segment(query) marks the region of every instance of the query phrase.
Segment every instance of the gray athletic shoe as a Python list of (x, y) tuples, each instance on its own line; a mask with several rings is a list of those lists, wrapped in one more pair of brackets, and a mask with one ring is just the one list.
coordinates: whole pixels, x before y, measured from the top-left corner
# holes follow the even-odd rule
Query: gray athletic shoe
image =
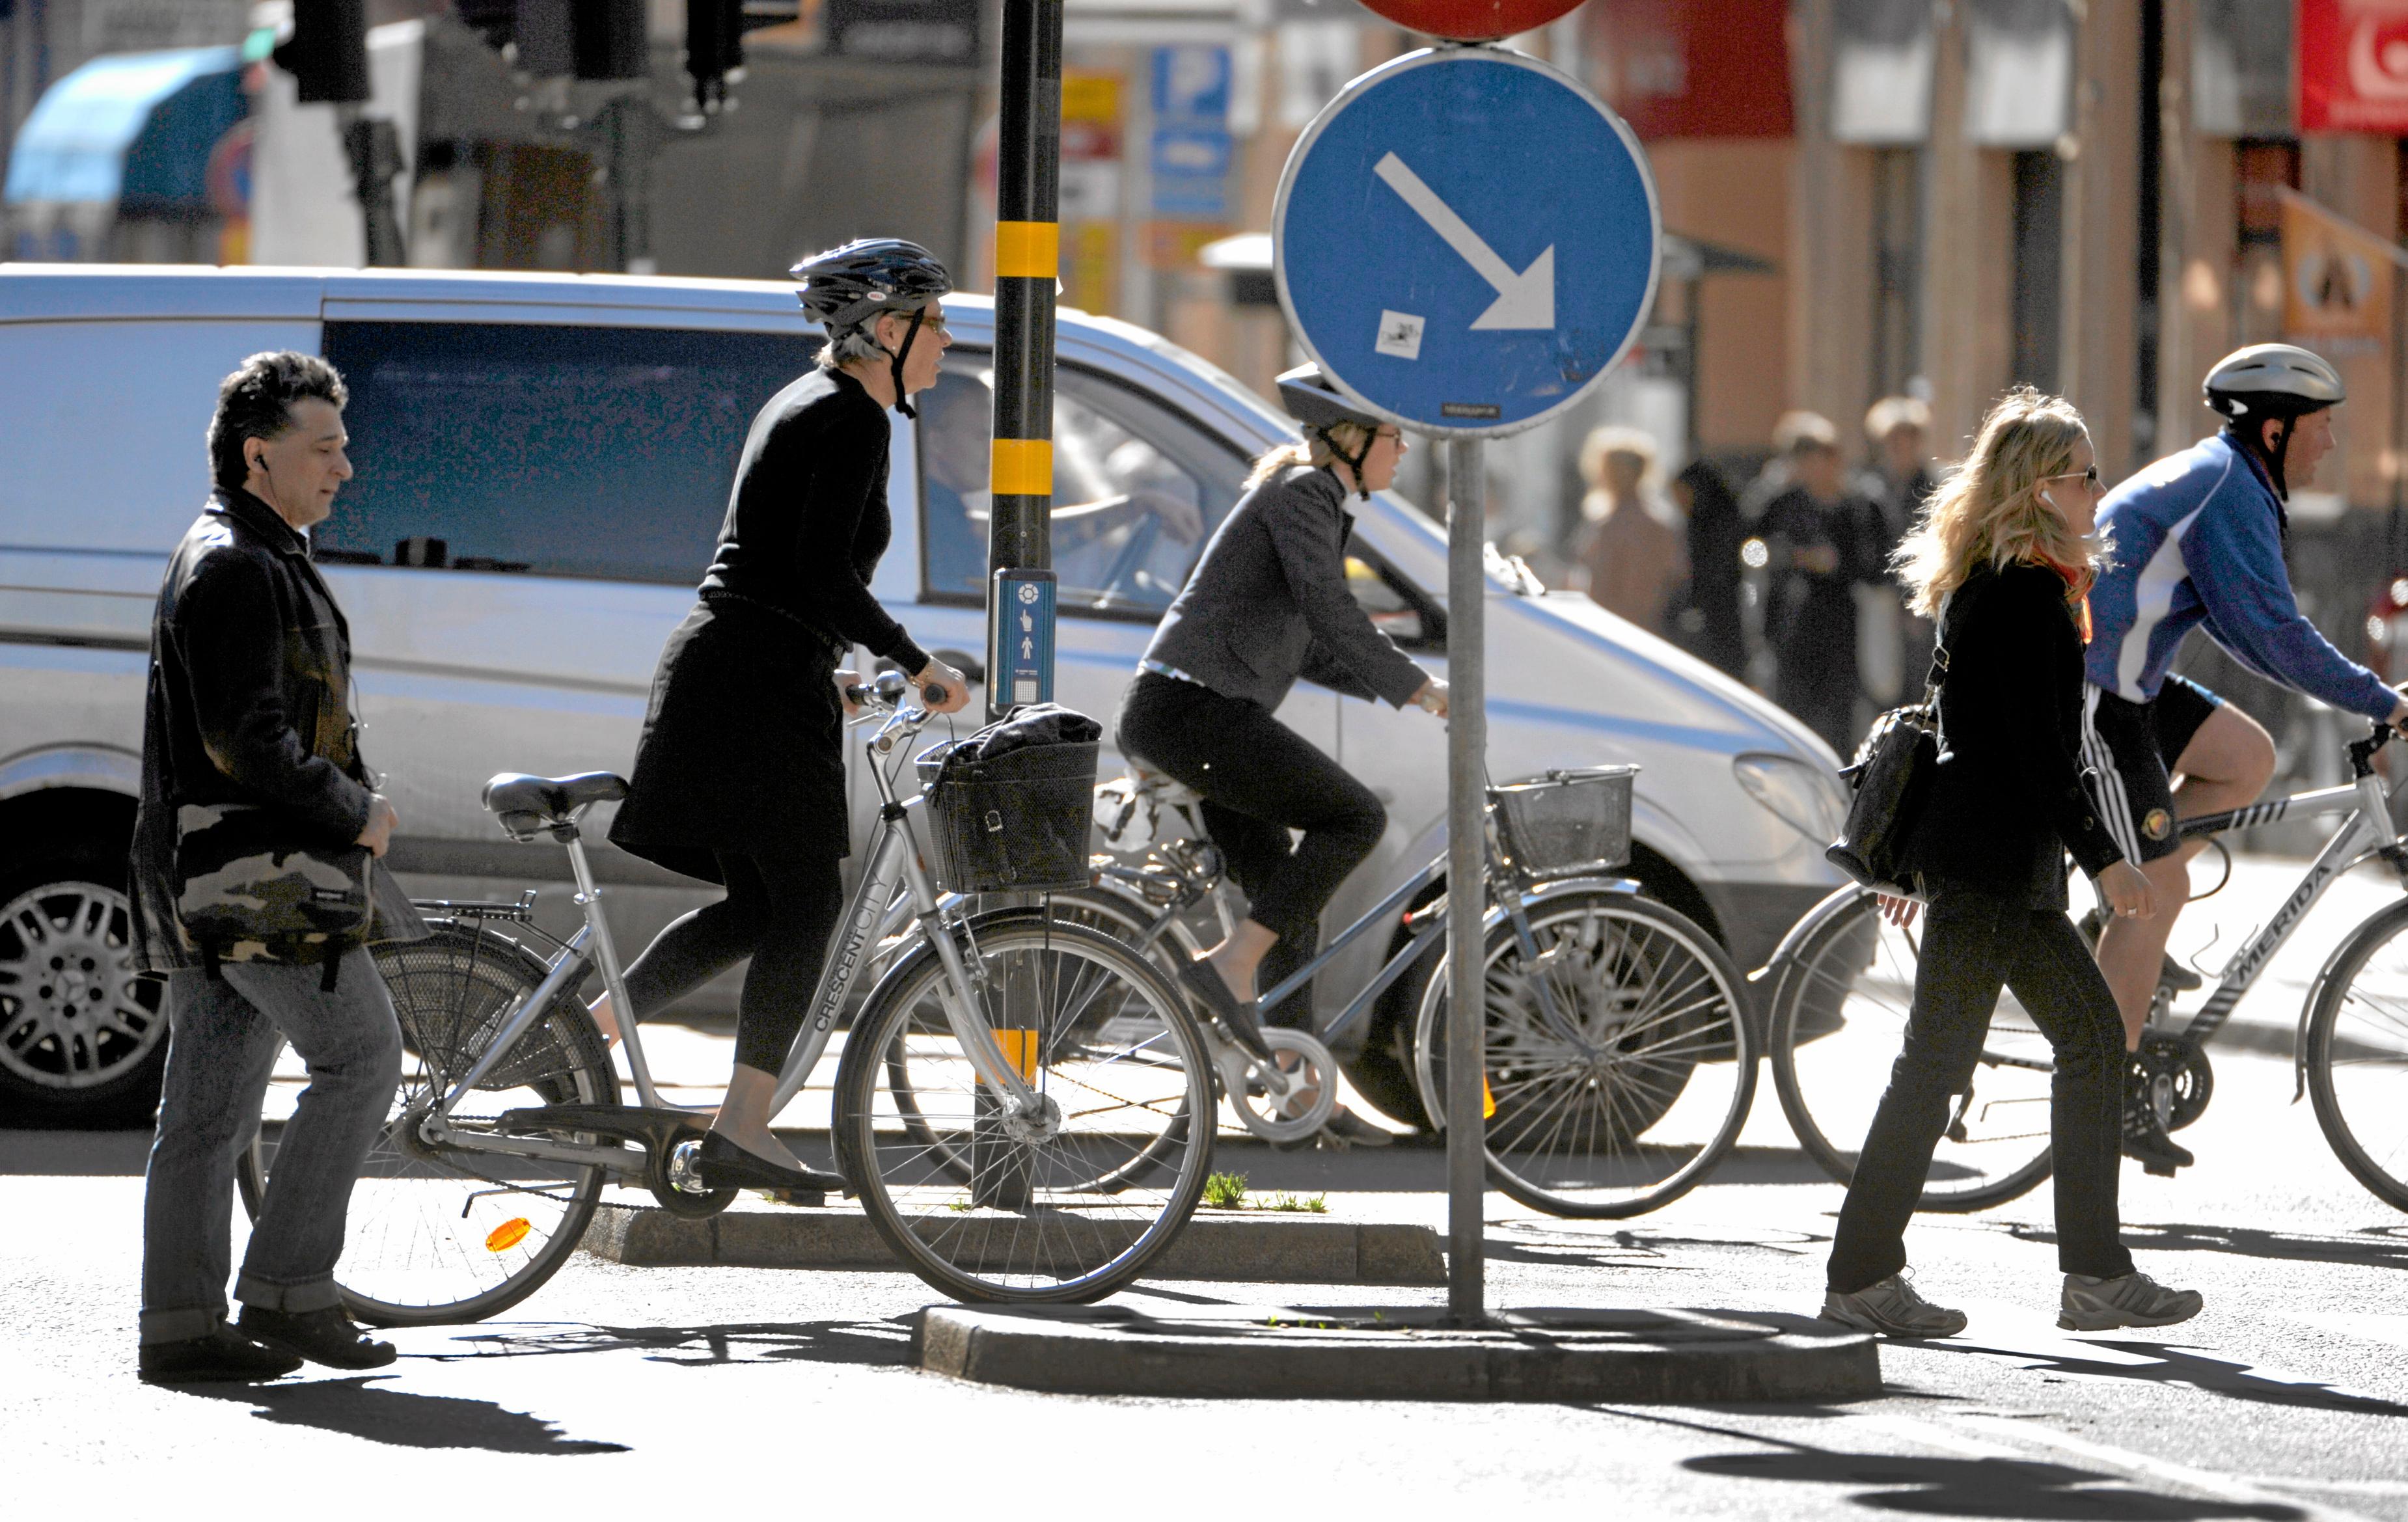
[(1923, 1339), (1952, 1336), (1963, 1331), (1969, 1318), (1960, 1311), (1936, 1306), (1923, 1299), (1909, 1281), (1907, 1271), (1902, 1271), (1855, 1293), (1828, 1292), (1820, 1316), (1852, 1328), (1898, 1338)]
[(2183, 1322), (2200, 1313), (2204, 1300), (2198, 1291), (2172, 1289), (2157, 1284), (2147, 1275), (2137, 1271), (2121, 1277), (2103, 1279), (2076, 1274), (2066, 1275), (2057, 1327), (2066, 1330), (2096, 1331), (2132, 1327), (2160, 1327)]

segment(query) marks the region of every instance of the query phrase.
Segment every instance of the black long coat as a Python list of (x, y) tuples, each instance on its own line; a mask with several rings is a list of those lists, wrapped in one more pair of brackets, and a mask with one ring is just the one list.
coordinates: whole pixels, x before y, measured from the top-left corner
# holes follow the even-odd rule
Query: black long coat
[(851, 376), (820, 369), (788, 386), (766, 405), (751, 427), (713, 562), (701, 582), (696, 607), (668, 639), (655, 679), (626, 799), (609, 831), (613, 842), (661, 866), (707, 881), (720, 881), (714, 851), (767, 856), (844, 856), (851, 847), (842, 756), (842, 711), (832, 678), (846, 650), (856, 642), (916, 673), (927, 658), (867, 590), (892, 533), (885, 489), (891, 432), (884, 410)]

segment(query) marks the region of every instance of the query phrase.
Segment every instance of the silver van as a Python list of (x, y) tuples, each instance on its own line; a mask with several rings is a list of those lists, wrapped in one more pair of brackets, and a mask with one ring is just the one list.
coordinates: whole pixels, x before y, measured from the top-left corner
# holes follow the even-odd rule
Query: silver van
[[(709, 557), (746, 428), (761, 402), (811, 363), (817, 340), (786, 285), (742, 281), (469, 272), (0, 266), (0, 1120), (147, 1121), (165, 1039), (159, 988), (130, 972), (122, 885), (137, 777), (150, 611), (165, 562), (208, 487), (203, 437), (219, 380), (249, 353), (283, 347), (322, 353), (346, 376), (355, 477), (317, 535), (317, 555), (351, 621), (366, 757), (385, 773), (404, 826), (391, 859), (415, 891), (486, 897), (565, 876), (555, 851), (507, 842), (477, 803), (479, 784), (497, 770), (559, 772), (628, 766), (655, 658)], [(1500, 562), (1488, 590), (1491, 774), (1502, 778), (1561, 766), (1638, 762), (1633, 875), (1755, 966), (1836, 878), (1819, 856), (1843, 802), (1828, 749), (1771, 703), (1572, 594), (1549, 592)], [(1108, 719), (1153, 627), (1260, 451), (1290, 435), (1284, 418), (1212, 366), (1137, 327), (1066, 310), (1059, 321), (1055, 482), (1060, 699)], [(969, 670), (982, 649), (992, 309), (982, 297), (949, 301), (957, 344), (916, 425), (898, 419), (890, 491), (896, 533), (874, 588), (923, 644)], [(1280, 715), (1366, 780), (1390, 807), (1390, 836), (1330, 911), (1343, 925), (1440, 848), (1444, 783), (1442, 732), (1426, 717), (1299, 686)], [(1443, 531), (1400, 496), (1362, 506), (1349, 574), (1372, 616), (1420, 660), (1444, 669)], [(624, 945), (698, 901), (696, 885), (618, 852), (595, 852)], [(1385, 954), (1372, 936), (1321, 988), (1334, 998)], [(1376, 1021), (1358, 1061), (1382, 1062), (1392, 1034)]]

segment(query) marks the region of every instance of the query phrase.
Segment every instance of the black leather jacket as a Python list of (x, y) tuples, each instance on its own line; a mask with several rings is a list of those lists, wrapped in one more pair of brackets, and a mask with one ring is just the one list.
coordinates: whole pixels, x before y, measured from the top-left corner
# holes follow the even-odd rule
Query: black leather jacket
[[(142, 783), (130, 872), (137, 958), (146, 969), (162, 971), (201, 964), (183, 941), (175, 919), (176, 810), (186, 802), (272, 805), (291, 817), (295, 845), (339, 846), (355, 840), (367, 822), (373, 788), (358, 754), (350, 706), (350, 647), (347, 623), (308, 556), (308, 542), (258, 498), (241, 490), (216, 490), (170, 560), (155, 608), (145, 712)], [(404, 899), (380, 868), (375, 872), (377, 910), (388, 931), (415, 928)]]
[(1354, 696), (1381, 698), (1400, 709), (1421, 689), (1427, 674), (1374, 625), (1347, 585), (1344, 556), (1354, 520), (1343, 507), (1344, 490), (1327, 470), (1298, 465), (1249, 491), (1223, 522), (1149, 644), (1145, 657), (1184, 672), (1213, 691), (1275, 710), (1299, 677)]

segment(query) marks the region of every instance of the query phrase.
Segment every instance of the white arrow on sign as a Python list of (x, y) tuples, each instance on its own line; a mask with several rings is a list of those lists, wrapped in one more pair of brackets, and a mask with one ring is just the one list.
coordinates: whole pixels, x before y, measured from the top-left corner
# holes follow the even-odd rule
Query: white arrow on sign
[(1517, 274), (1444, 201), (1393, 152), (1388, 152), (1375, 165), (1374, 173), (1386, 183), (1498, 293), (1498, 299), (1469, 326), (1476, 330), (1552, 329), (1555, 325), (1554, 245), (1548, 246), (1526, 269)]

